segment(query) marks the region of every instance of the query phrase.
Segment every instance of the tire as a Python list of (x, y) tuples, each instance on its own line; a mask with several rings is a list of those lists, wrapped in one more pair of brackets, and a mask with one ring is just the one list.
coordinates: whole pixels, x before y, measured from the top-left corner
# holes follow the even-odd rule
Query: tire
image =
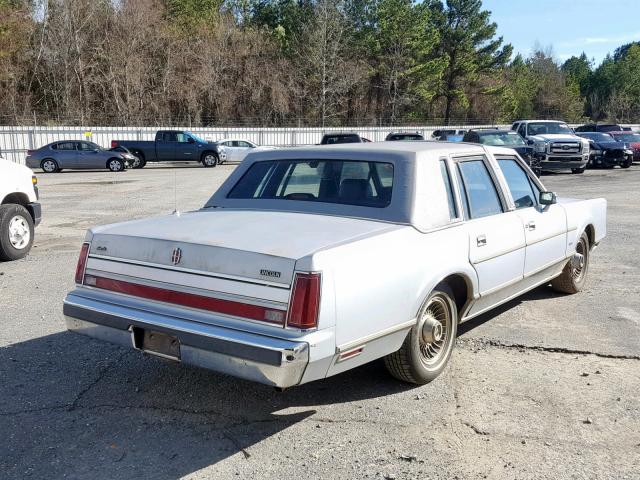
[[(385, 366), (391, 375), (402, 381), (421, 385), (431, 382), (440, 375), (445, 368), (450, 358), (456, 339), (458, 320), (458, 314), (452, 291), (446, 284), (440, 284), (430, 294), (420, 309), (417, 322), (408, 334), (399, 350), (384, 357)], [(431, 322), (430, 329), (427, 322)], [(435, 340), (439, 336), (441, 341)], [(426, 336), (432, 337), (427, 340)]]
[(626, 169), (630, 168), (632, 164), (632, 160), (628, 159), (623, 163), (621, 164), (621, 168)]
[(146, 164), (145, 158), (142, 152), (138, 151), (132, 151), (131, 153), (133, 154), (135, 158), (131, 164), (130, 163), (130, 168), (137, 169), (141, 169), (142, 167), (143, 169)]
[(0, 206), (0, 260), (16, 260), (25, 257), (31, 249), (34, 239), (34, 225), (32, 217), (26, 209), (22, 205), (16, 204), (6, 204)]
[(582, 168), (572, 169), (572, 174), (583, 174), (585, 170), (585, 167)]
[(41, 169), (42, 169), (44, 173), (55, 173), (60, 171), (59, 165), (58, 164), (55, 160), (50, 158), (47, 158), (42, 160), (41, 165)]
[[(586, 282), (586, 278), (588, 271), (590, 256), (590, 251), (589, 240), (586, 232), (583, 232), (578, 241), (576, 248), (576, 252), (565, 266), (560, 276), (552, 280), (552, 288), (557, 291), (563, 293), (572, 294), (577, 293), (582, 290)], [(575, 256), (580, 254), (581, 258)]]
[(219, 156), (214, 152), (209, 151), (203, 153), (201, 158), (201, 162), (203, 166), (209, 168), (217, 166), (219, 162)]
[(107, 169), (108, 169), (113, 172), (123, 172), (125, 169), (125, 164), (123, 160), (114, 157), (108, 160), (106, 165)]

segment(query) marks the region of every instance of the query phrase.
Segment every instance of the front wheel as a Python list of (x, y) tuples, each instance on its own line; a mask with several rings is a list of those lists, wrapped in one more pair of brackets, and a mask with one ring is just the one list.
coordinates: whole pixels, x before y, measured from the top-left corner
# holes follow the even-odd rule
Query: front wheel
[(632, 160), (631, 159), (627, 159), (624, 163), (621, 164), (621, 168), (625, 169), (630, 168), (632, 164)]
[(110, 171), (115, 172), (119, 172), (124, 171), (125, 167), (124, 161), (116, 158), (111, 158), (107, 163), (107, 167)]
[(579, 168), (573, 169), (571, 170), (573, 174), (583, 174), (585, 170), (585, 167), (581, 168)]
[(8, 204), (0, 206), (0, 260), (16, 260), (22, 258), (27, 255), (33, 245), (34, 237), (34, 225), (32, 217), (29, 213), (22, 205), (14, 204)]
[(588, 271), (590, 256), (589, 240), (586, 232), (583, 232), (578, 241), (575, 252), (565, 266), (560, 276), (552, 280), (552, 286), (555, 290), (563, 293), (572, 294), (577, 293), (582, 290), (586, 282), (586, 276)]
[(210, 167), (215, 167), (219, 162), (219, 158), (217, 154), (210, 152), (205, 152), (202, 157), (201, 161), (204, 166), (209, 168)]
[(142, 152), (136, 151), (132, 151), (132, 155), (134, 156), (134, 159), (130, 161), (130, 167), (134, 169), (139, 169), (143, 168), (146, 164), (146, 162), (144, 156)]
[(416, 323), (409, 333), (400, 349), (384, 358), (386, 367), (391, 374), (398, 379), (409, 383), (424, 384), (431, 382), (442, 373), (448, 362), (456, 339), (458, 319), (458, 315), (453, 293), (447, 285), (441, 284), (434, 289), (421, 308)]

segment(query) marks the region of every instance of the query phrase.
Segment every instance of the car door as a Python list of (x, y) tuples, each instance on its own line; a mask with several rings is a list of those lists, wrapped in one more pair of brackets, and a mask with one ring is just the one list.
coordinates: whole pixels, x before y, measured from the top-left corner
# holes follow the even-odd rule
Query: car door
[(181, 132), (176, 134), (176, 140), (175, 159), (181, 161), (199, 161), (199, 155), (198, 144), (193, 137), (186, 133)]
[(54, 154), (53, 156), (58, 164), (59, 168), (69, 168), (73, 169), (78, 168), (78, 162), (77, 153), (76, 142), (70, 141), (55, 143)]
[(175, 154), (177, 141), (177, 137), (176, 132), (167, 131), (158, 135), (156, 143), (156, 154), (158, 161), (173, 161), (176, 159)]
[(227, 140), (221, 143), (225, 147), (225, 151), (227, 156), (227, 161), (232, 162), (233, 162), (237, 161), (238, 155), (237, 147), (234, 145), (236, 142), (231, 140)]
[(252, 145), (245, 141), (234, 141), (234, 147), (237, 151), (236, 160), (241, 162), (254, 147)]
[(522, 280), (525, 257), (525, 239), (522, 221), (516, 212), (507, 210), (507, 204), (486, 157), (482, 156), (455, 158), (457, 183), (467, 223), (467, 229), (469, 237), (469, 259), (478, 276), (480, 296), (490, 296), (496, 294), (501, 290)]
[(81, 141), (76, 143), (77, 153), (77, 168), (104, 168), (107, 161), (103, 161), (103, 157), (95, 150), (99, 150), (98, 146), (90, 142), (85, 142)]
[(527, 277), (546, 269), (566, 258), (567, 226), (566, 214), (563, 208), (558, 204), (543, 206), (539, 204), (540, 187), (515, 156), (496, 156), (496, 159), (505, 179), (516, 207), (516, 213), (522, 219), (526, 241), (526, 252), (523, 276)]

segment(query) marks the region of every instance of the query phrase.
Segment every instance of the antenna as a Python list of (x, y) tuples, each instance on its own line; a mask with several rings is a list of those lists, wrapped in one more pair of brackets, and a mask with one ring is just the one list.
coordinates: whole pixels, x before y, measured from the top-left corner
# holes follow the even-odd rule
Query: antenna
[(174, 209), (173, 214), (180, 217), (180, 213), (177, 208), (177, 172), (174, 168)]

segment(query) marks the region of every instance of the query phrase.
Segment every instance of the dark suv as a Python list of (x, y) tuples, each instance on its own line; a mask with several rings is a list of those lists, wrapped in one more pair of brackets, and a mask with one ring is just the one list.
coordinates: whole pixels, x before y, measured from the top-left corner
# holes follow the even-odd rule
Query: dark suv
[(623, 131), (623, 127), (619, 125), (615, 124), (587, 124), (585, 125), (579, 126), (574, 129), (575, 132), (602, 132), (604, 133), (614, 131)]
[(485, 145), (506, 147), (516, 151), (538, 177), (541, 173), (539, 162), (534, 153), (534, 148), (526, 143), (524, 139), (514, 131), (487, 128), (485, 129), (473, 129), (469, 131), (464, 135), (463, 140), (465, 142), (477, 143)]
[(393, 132), (389, 133), (385, 139), (385, 141), (425, 141), (424, 137), (420, 134), (416, 132)]
[(362, 143), (367, 141), (361, 137), (356, 133), (346, 133), (338, 132), (336, 133), (330, 133), (324, 134), (320, 143), (322, 145), (336, 144), (353, 143)]

